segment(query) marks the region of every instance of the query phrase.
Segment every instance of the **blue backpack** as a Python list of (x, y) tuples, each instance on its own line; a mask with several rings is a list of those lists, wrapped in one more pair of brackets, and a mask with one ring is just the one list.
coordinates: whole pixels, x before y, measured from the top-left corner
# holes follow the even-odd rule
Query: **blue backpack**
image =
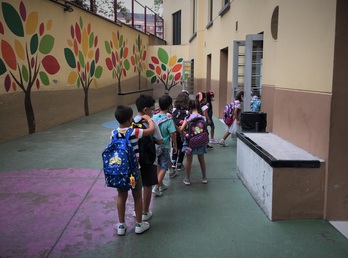
[(120, 133), (115, 129), (112, 133), (112, 140), (104, 150), (102, 154), (103, 164), (103, 169), (105, 177), (105, 182), (108, 187), (118, 188), (121, 189), (128, 190), (132, 187), (131, 182), (131, 178), (135, 177), (135, 182), (137, 182), (139, 178), (138, 164), (135, 153), (133, 149), (132, 145), (129, 139), (134, 129), (128, 129), (125, 135)]

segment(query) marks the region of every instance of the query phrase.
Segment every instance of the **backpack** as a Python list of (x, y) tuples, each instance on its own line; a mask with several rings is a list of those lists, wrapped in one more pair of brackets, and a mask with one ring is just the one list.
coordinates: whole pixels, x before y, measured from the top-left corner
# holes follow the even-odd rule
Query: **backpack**
[(189, 114), (187, 110), (183, 109), (177, 109), (179, 108), (175, 109), (172, 115), (173, 117), (174, 124), (178, 127), (179, 127), (183, 124), (183, 120), (184, 122), (185, 118), (187, 118)]
[(235, 103), (234, 101), (231, 103), (226, 105), (223, 111), (223, 119), (224, 123), (228, 126), (231, 126), (233, 123), (235, 119), (234, 116)]
[(133, 149), (132, 145), (129, 139), (134, 129), (128, 129), (125, 135), (120, 133), (116, 129), (112, 133), (112, 139), (108, 145), (104, 150), (102, 154), (103, 165), (103, 169), (105, 177), (105, 183), (108, 187), (112, 187), (121, 189), (128, 190), (135, 185), (131, 185), (134, 176), (136, 183), (139, 178), (138, 164), (135, 153)]
[(197, 148), (205, 145), (209, 143), (209, 133), (208, 133), (206, 121), (205, 121), (203, 116), (199, 115), (199, 116), (187, 120), (188, 124), (188, 128), (187, 139), (189, 147), (193, 148)]
[[(139, 153), (139, 162), (140, 166), (147, 166), (151, 165), (155, 162), (156, 158), (156, 152), (155, 143), (152, 135), (147, 135), (149, 136), (144, 136), (138, 141)], [(141, 121), (137, 123), (133, 122), (131, 126), (133, 128), (139, 128), (144, 129), (148, 128), (144, 125), (144, 123), (143, 119)]]

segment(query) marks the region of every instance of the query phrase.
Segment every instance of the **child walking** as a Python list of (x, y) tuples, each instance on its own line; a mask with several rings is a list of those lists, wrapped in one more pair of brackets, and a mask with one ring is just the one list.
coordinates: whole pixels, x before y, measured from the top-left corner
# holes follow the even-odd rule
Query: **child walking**
[(231, 126), (226, 126), (226, 131), (222, 138), (219, 142), (219, 144), (225, 147), (229, 146), (228, 145), (225, 141), (230, 134), (232, 134), (232, 137), (235, 137), (235, 135), (237, 132), (241, 132), (240, 118), (241, 108), (241, 104), (244, 98), (244, 91), (240, 91), (236, 96), (234, 103), (233, 122)]
[[(202, 183), (207, 185), (208, 181), (206, 174), (206, 166), (204, 156), (205, 153), (207, 153), (207, 146), (205, 143), (202, 147), (192, 148), (186, 147), (186, 176), (184, 180), (183, 181), (184, 184), (188, 186), (191, 184), (190, 176), (193, 157), (193, 155), (197, 155), (198, 157), (198, 162), (199, 160), (202, 176)], [(200, 115), (198, 111), (200, 106), (198, 101), (192, 100), (190, 100), (189, 105), (189, 110), (191, 114), (189, 118), (185, 119), (182, 126), (180, 130), (182, 138), (183, 141), (186, 136), (185, 133), (185, 129), (193, 119), (199, 117), (203, 117), (204, 120), (206, 120), (205, 117)]]
[[(149, 126), (147, 129), (133, 128), (129, 128), (133, 120), (133, 111), (131, 107), (123, 105), (121, 105), (116, 108), (115, 113), (115, 117), (119, 124), (119, 128), (113, 131), (111, 137), (114, 137), (114, 133), (116, 133), (124, 137), (124, 136), (128, 130), (132, 130), (131, 136), (129, 138), (135, 152), (138, 153), (138, 147), (137, 141), (144, 136), (152, 134), (155, 130), (155, 125), (153, 119), (147, 115), (143, 115), (142, 118), (148, 122)], [(131, 190), (134, 200), (136, 219), (135, 233), (139, 234), (149, 229), (150, 226), (148, 222), (142, 222), (142, 181), (140, 176), (136, 183), (135, 188)], [(126, 203), (128, 195), (128, 190), (117, 189), (118, 193), (117, 200), (117, 209), (119, 222), (117, 226), (117, 231), (118, 235), (125, 235), (126, 230), (125, 217)]]
[(167, 93), (159, 98), (159, 102), (160, 112), (153, 117), (155, 121), (159, 126), (163, 140), (161, 147), (161, 152), (158, 158), (157, 177), (158, 175), (158, 184), (153, 187), (152, 192), (154, 194), (157, 196), (162, 196), (162, 191), (166, 190), (169, 187), (163, 183), (164, 177), (171, 161), (170, 156), (170, 139), (173, 143), (173, 151), (176, 152), (177, 150), (176, 133), (175, 135), (176, 129), (174, 123), (171, 117), (167, 114), (172, 105), (172, 99)]
[(176, 129), (176, 136), (177, 146), (178, 148), (176, 153), (173, 149), (172, 158), (172, 165), (173, 171), (171, 175), (170, 173), (170, 178), (174, 178), (177, 174), (177, 170), (180, 171), (184, 169), (183, 161), (185, 156), (185, 154), (182, 150), (183, 145), (183, 141), (181, 139), (181, 135), (180, 130), (185, 118), (188, 118), (190, 114), (188, 110), (189, 101), (190, 101), (189, 95), (184, 92), (183, 92), (179, 94), (178, 95), (174, 103), (174, 107), (172, 117), (173, 115), (173, 119)]
[(206, 104), (208, 108), (207, 111), (207, 117), (206, 115), (207, 121), (207, 125), (210, 126), (210, 139), (209, 143), (216, 143), (220, 142), (218, 140), (214, 138), (215, 129), (215, 125), (213, 119), (213, 108), (212, 103), (214, 100), (214, 92), (210, 90), (206, 94), (207, 98), (207, 102)]

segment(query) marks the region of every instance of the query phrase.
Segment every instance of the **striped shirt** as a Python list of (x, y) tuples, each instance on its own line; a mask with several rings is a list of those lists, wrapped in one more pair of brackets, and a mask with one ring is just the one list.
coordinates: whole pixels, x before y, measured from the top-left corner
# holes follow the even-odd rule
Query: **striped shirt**
[[(119, 128), (117, 129), (118, 133), (120, 136), (124, 136), (126, 133), (128, 129), (134, 130), (130, 136), (129, 140), (131, 144), (136, 155), (137, 161), (139, 161), (139, 154), (138, 139), (142, 138), (143, 136), (143, 129), (139, 128), (132, 128), (126, 127), (128, 128)], [(115, 131), (114, 129), (111, 133), (110, 139), (112, 139), (115, 133)]]

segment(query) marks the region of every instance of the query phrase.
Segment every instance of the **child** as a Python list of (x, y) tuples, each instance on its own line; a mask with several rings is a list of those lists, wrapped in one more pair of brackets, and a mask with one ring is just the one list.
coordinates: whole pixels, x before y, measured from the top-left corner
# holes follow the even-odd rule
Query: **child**
[(159, 126), (163, 140), (161, 148), (161, 153), (158, 157), (158, 169), (157, 167), (158, 184), (152, 188), (152, 193), (158, 196), (162, 196), (162, 191), (166, 190), (168, 187), (167, 185), (163, 184), (163, 180), (167, 170), (168, 170), (170, 162), (170, 156), (169, 152), (170, 146), (170, 139), (173, 143), (173, 148), (174, 154), (177, 150), (176, 133), (175, 135), (176, 129), (174, 123), (171, 117), (166, 113), (171, 109), (172, 103), (172, 99), (167, 93), (159, 98), (159, 102), (160, 112), (154, 116), (154, 120)]
[(184, 169), (183, 161), (184, 159), (185, 154), (182, 150), (183, 145), (183, 141), (181, 139), (180, 129), (186, 117), (187, 118), (188, 118), (190, 114), (188, 110), (189, 100), (190, 102), (189, 96), (187, 93), (183, 92), (179, 94), (178, 95), (174, 103), (173, 115), (173, 119), (176, 129), (176, 138), (178, 150), (175, 153), (173, 150), (172, 157), (172, 165), (173, 171), (171, 175), (170, 173), (170, 178), (176, 177), (177, 173), (176, 169), (175, 168), (180, 171)]
[(207, 98), (207, 102), (206, 105), (208, 106), (207, 113), (207, 125), (210, 126), (210, 139), (209, 143), (216, 143), (220, 142), (218, 140), (214, 138), (215, 126), (213, 120), (213, 110), (212, 101), (214, 101), (214, 92), (210, 90), (206, 94)]
[[(193, 149), (191, 151), (189, 147), (186, 148), (186, 177), (183, 181), (184, 184), (188, 186), (191, 184), (190, 177), (191, 167), (192, 165), (193, 155), (198, 155), (198, 158), (200, 165), (202, 176), (202, 183), (207, 185), (208, 181), (206, 175), (206, 166), (204, 156), (205, 153), (207, 153), (207, 147), (208, 146), (204, 145), (203, 146), (195, 148), (191, 148)], [(190, 100), (189, 105), (189, 110), (191, 114), (189, 118), (185, 119), (182, 126), (180, 130), (182, 136), (182, 140), (186, 136), (184, 131), (190, 121), (199, 116), (201, 116), (198, 111), (199, 109), (199, 102), (192, 100)], [(204, 116), (203, 115), (204, 120), (206, 120)]]
[(240, 118), (241, 108), (241, 104), (244, 98), (244, 91), (240, 91), (236, 96), (234, 103), (235, 107), (233, 116), (234, 120), (231, 126), (226, 126), (226, 131), (224, 135), (220, 141), (219, 140), (219, 144), (225, 147), (229, 146), (228, 145), (225, 141), (227, 137), (228, 137), (231, 133), (233, 138), (237, 132), (241, 132)]
[[(199, 114), (203, 115), (209, 123), (209, 118), (208, 111), (209, 107), (206, 102), (207, 98), (207, 94), (204, 92), (198, 92), (196, 95), (196, 102), (198, 102), (198, 110)], [(208, 144), (207, 147), (208, 150), (212, 150), (214, 149), (213, 146), (212, 146)]]
[[(152, 216), (152, 212), (150, 208), (152, 193), (152, 186), (158, 184), (157, 173), (157, 166), (150, 160), (149, 155), (151, 149), (155, 150), (155, 144), (162, 144), (162, 137), (159, 128), (155, 122), (155, 130), (153, 134), (145, 137), (140, 141), (143, 141), (139, 145), (141, 155), (140, 156), (140, 163), (141, 167), (140, 169), (142, 181), (143, 189), (143, 205), (142, 220), (149, 220)], [(145, 122), (147, 121), (142, 118), (144, 114), (152, 117), (155, 109), (155, 99), (151, 96), (147, 94), (141, 94), (136, 100), (136, 105), (138, 113), (134, 118), (134, 126), (141, 125), (142, 128), (148, 128), (149, 125)]]
[[(116, 108), (115, 115), (116, 120), (119, 122), (119, 128), (117, 129), (117, 133), (123, 135), (128, 131), (126, 130), (132, 130), (132, 133), (130, 137), (130, 141), (135, 151), (137, 150), (137, 140), (144, 136), (152, 134), (154, 132), (155, 128), (154, 122), (152, 118), (147, 115), (143, 115), (142, 118), (146, 120), (149, 124), (149, 128), (145, 129), (134, 128), (129, 128), (133, 120), (133, 110), (129, 106), (121, 105)], [(149, 229), (150, 225), (146, 222), (142, 222), (142, 188), (141, 177), (136, 184), (135, 188), (131, 190), (134, 200), (135, 207), (136, 219), (135, 233), (139, 234)], [(117, 231), (118, 235), (124, 235), (126, 230), (125, 217), (126, 203), (128, 195), (128, 191), (119, 189), (117, 189), (118, 193), (117, 200), (117, 207), (119, 222), (117, 226)]]

